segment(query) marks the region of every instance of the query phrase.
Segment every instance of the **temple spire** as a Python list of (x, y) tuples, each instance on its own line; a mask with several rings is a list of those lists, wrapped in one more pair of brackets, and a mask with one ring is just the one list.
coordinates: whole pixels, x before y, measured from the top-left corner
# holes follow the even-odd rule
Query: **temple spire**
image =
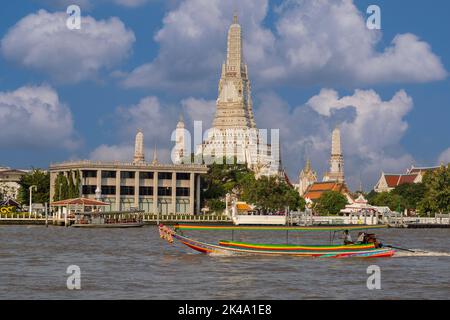
[(144, 137), (143, 133), (141, 129), (138, 129), (137, 132), (135, 139), (135, 149), (133, 161), (134, 164), (144, 163), (145, 162), (144, 149)]
[(233, 24), (230, 26), (228, 34), (228, 39), (226, 69), (227, 72), (235, 72), (239, 74), (244, 71), (243, 57), (242, 38), (241, 26), (238, 23), (237, 13), (233, 18)]
[(323, 181), (331, 181), (344, 182), (345, 178), (344, 177), (344, 162), (341, 144), (341, 135), (339, 127), (337, 127), (333, 130), (332, 135), (331, 155), (330, 162), (330, 170), (324, 177)]
[(153, 159), (152, 164), (154, 165), (158, 164), (157, 154), (157, 150), (156, 143), (154, 147)]
[(251, 87), (248, 75), (248, 68), (244, 62), (243, 51), (243, 43), (241, 27), (238, 22), (237, 14), (235, 13), (233, 19), (233, 24), (229, 26), (227, 41), (227, 54), (225, 63), (222, 66), (221, 78), (219, 82), (219, 93), (216, 105), (216, 112), (213, 123), (214, 129), (226, 129), (230, 128), (237, 129), (241, 129), (256, 128), (252, 106)]

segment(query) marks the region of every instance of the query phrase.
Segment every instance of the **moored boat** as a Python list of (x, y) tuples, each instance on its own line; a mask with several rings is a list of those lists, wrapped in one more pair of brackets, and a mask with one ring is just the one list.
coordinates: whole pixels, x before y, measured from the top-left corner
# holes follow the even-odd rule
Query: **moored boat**
[(90, 212), (88, 213), (79, 213), (75, 215), (75, 222), (70, 226), (76, 228), (130, 228), (143, 227), (144, 225), (142, 214), (138, 213), (125, 213), (103, 212)]

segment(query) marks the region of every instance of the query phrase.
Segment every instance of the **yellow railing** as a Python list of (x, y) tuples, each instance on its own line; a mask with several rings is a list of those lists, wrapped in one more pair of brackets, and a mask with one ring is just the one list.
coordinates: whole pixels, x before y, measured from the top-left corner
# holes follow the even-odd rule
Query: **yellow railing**
[(221, 221), (227, 221), (230, 219), (226, 216), (222, 215), (201, 215), (179, 214), (175, 214), (159, 215), (159, 216), (155, 214), (144, 214), (144, 221), (155, 221), (159, 220), (160, 221), (210, 221), (214, 222)]

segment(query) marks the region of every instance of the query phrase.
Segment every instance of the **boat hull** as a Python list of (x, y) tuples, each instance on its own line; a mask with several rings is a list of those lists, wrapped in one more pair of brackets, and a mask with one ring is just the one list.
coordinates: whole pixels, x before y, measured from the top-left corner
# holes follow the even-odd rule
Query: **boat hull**
[(346, 248), (346, 246), (336, 246), (342, 249), (334, 248), (326, 250), (316, 250), (324, 246), (302, 246), (302, 249), (281, 250), (276, 248), (269, 249), (253, 248), (244, 248), (227, 245), (216, 245), (203, 242), (180, 235), (176, 233), (172, 233), (171, 236), (175, 239), (192, 249), (205, 254), (218, 255), (253, 255), (276, 256), (314, 257), (333, 258), (375, 258), (390, 257), (394, 255), (395, 250), (382, 248), (378, 249), (373, 247), (366, 249), (357, 249), (354, 247)]

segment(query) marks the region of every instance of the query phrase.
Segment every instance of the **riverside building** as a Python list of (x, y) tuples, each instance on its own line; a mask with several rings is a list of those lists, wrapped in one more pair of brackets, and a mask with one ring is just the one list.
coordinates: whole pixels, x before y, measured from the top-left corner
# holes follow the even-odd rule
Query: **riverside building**
[(153, 162), (149, 163), (145, 161), (144, 154), (143, 133), (138, 131), (135, 144), (135, 153), (133, 162), (119, 162), (75, 161), (50, 164), (50, 200), (52, 204), (55, 191), (55, 180), (59, 173), (70, 177), (69, 172), (80, 171), (80, 183), (79, 192), (81, 197), (100, 200), (109, 203), (109, 206), (105, 207), (105, 211), (122, 211), (136, 208), (148, 213), (173, 214), (198, 214), (200, 210), (200, 175), (207, 172), (207, 166), (196, 164), (163, 164), (158, 162), (155, 151)]

